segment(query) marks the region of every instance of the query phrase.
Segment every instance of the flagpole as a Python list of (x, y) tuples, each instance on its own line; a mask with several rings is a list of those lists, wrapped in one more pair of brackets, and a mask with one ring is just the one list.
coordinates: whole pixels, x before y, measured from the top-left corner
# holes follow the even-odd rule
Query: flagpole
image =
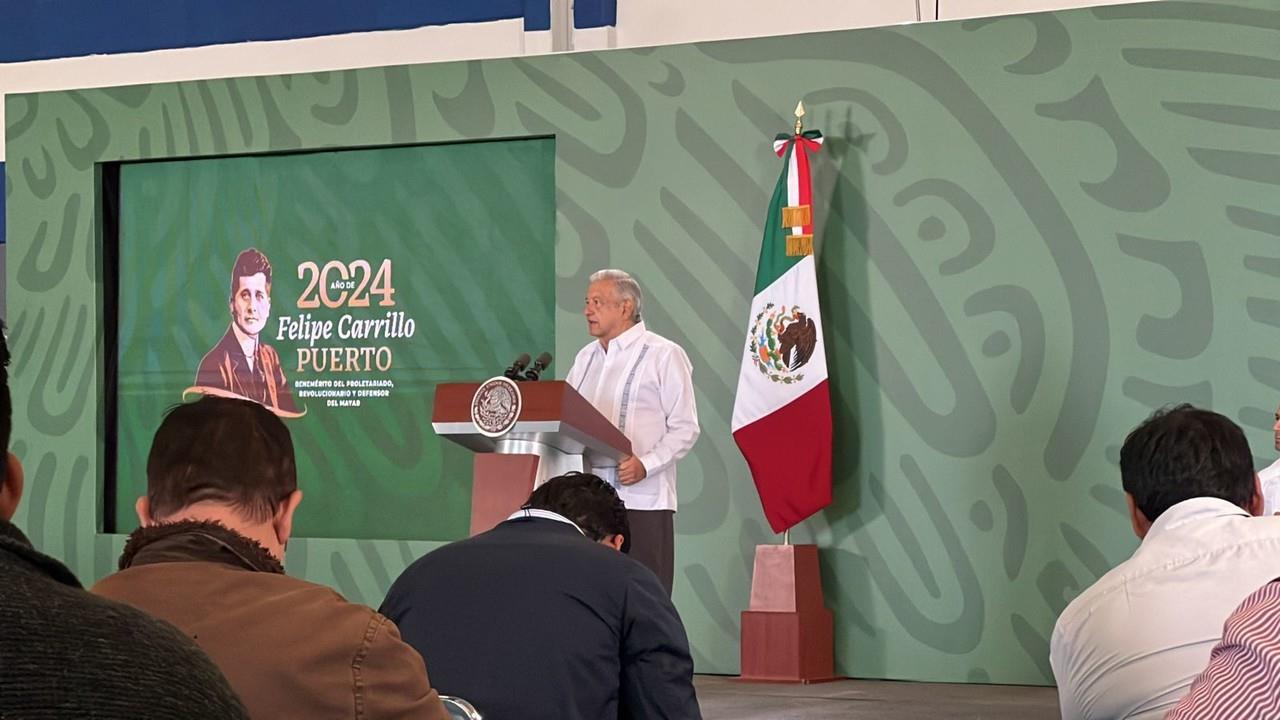
[[(741, 615), (741, 679), (749, 681), (818, 682), (834, 679), (834, 622), (823, 598), (819, 551), (811, 535), (792, 546), (789, 530), (831, 502), (831, 452), (830, 398), (824, 348), (818, 335), (821, 324), (813, 250), (814, 225), (810, 154), (816, 153), (824, 140), (817, 130), (804, 131), (804, 102), (797, 102), (792, 136), (783, 131), (774, 136), (773, 152), (785, 162), (769, 204), (747, 335), (748, 352), (743, 359), (735, 405), (734, 435), (751, 469), (770, 528), (783, 526), (781, 544), (757, 544), (752, 573), (750, 606)], [(751, 391), (778, 407), (761, 417), (739, 416), (738, 398)], [(788, 347), (794, 342), (806, 342), (803, 358), (790, 349), (785, 357), (797, 362), (782, 362), (781, 333), (788, 333)], [(795, 457), (806, 458), (807, 477), (797, 477)], [(756, 368), (777, 385), (760, 386)], [(802, 393), (793, 384), (804, 378), (812, 388)], [(798, 374), (811, 355), (819, 363)], [(797, 449), (785, 445), (804, 438)], [(803, 487), (796, 480), (809, 480)]]

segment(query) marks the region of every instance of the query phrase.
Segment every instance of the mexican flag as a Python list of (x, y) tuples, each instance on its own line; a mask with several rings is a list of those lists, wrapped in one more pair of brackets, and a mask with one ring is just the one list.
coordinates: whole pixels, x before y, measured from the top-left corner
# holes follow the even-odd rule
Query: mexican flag
[(828, 376), (813, 253), (813, 223), (809, 155), (820, 150), (822, 135), (815, 130), (796, 135), (778, 135), (773, 150), (785, 161), (769, 207), (744, 346), (732, 421), (733, 435), (750, 468), (768, 522), (775, 532), (783, 532), (832, 502), (832, 426)]

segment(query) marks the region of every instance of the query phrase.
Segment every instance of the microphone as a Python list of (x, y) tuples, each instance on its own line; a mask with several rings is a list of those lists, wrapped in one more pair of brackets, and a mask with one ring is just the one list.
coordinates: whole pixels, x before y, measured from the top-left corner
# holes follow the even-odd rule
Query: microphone
[(530, 381), (535, 381), (539, 380), (540, 373), (546, 369), (552, 363), (552, 355), (547, 352), (543, 352), (538, 357), (531, 368), (525, 374), (525, 378)]
[(521, 353), (515, 360), (509, 368), (504, 373), (504, 377), (509, 379), (518, 381), (523, 379), (520, 374), (528, 364), (531, 356), (527, 353)]

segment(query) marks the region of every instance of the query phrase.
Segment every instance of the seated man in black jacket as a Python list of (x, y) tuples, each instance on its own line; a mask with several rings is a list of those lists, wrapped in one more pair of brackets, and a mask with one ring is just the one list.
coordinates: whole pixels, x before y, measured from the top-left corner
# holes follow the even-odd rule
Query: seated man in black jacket
[(397, 623), (405, 640), (423, 654), (439, 692), (468, 699), (489, 720), (602, 720), (614, 718), (661, 718), (698, 720), (701, 716), (692, 682), (692, 662), (682, 622), (655, 574), (622, 552), (628, 531), (625, 507), (611, 486), (593, 475), (574, 473), (552, 479), (534, 491), (524, 508), (490, 531), (440, 548), (414, 562), (394, 583), (380, 611)]
[[(243, 720), (248, 716), (216, 666), (187, 638), (171, 626), (131, 608), (88, 594), (64, 564), (35, 550), (21, 531), (11, 523), (23, 491), (23, 469), (12, 452), (0, 458), (0, 716), (8, 720), (59, 720), (63, 718), (94, 718), (98, 720), (134, 720), (138, 718), (181, 718), (195, 720)], [(12, 428), (12, 408), (8, 382), (9, 355), (0, 321), (0, 454), (6, 453)]]

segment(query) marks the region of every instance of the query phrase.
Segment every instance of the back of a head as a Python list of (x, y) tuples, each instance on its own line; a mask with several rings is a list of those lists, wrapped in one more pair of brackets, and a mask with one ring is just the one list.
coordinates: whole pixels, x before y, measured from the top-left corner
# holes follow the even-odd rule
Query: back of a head
[(195, 402), (175, 406), (167, 413), (155, 435), (147, 462), (148, 499), (153, 517), (163, 518), (196, 503), (210, 501), (232, 506), (247, 520), (259, 522), (269, 519), (281, 502), (297, 489), (297, 474), (293, 444), (288, 430), (280, 419), (260, 404), (252, 401), (206, 396)]
[(468, 698), (487, 717), (621, 717), (624, 641), (644, 635), (627, 623), (628, 613), (642, 607), (644, 598), (632, 586), (643, 579), (644, 567), (595, 542), (628, 532), (625, 508), (614, 489), (596, 475), (571, 473), (550, 479), (532, 492), (523, 509), (553, 512), (577, 524), (590, 543), (558, 523), (545, 522), (546, 532), (533, 529), (519, 520), (426, 554), (392, 585), (381, 610), (396, 623), (405, 640), (420, 651), (440, 691)]
[(1252, 456), (1247, 440), (1239, 427), (1229, 419), (1217, 413), (1185, 404), (1158, 410), (1128, 435), (1121, 450), (1120, 463), (1123, 487), (1149, 521), (1154, 522), (1165, 510), (1182, 501), (1200, 497), (1210, 497), (1225, 500), (1247, 510), (1254, 500), (1255, 486)]
[[(0, 619), (14, 620), (0, 636), (0, 657), (22, 657), (22, 661), (6, 665), (0, 673), (0, 717), (47, 717), (54, 697), (61, 717), (93, 717), (108, 720), (154, 716), (232, 720), (249, 717), (222, 675), (196, 645), (173, 627), (125, 606), (85, 593), (69, 570), (51, 565), (38, 566), (19, 559), (23, 572), (5, 573), (0, 586)], [(8, 379), (9, 352), (4, 322), (0, 319), (0, 441), (7, 452), (12, 428), (12, 405)], [(8, 465), (0, 461), (0, 484), (7, 478)]]
[(572, 472), (551, 479), (533, 491), (523, 507), (554, 512), (571, 520), (579, 526), (589, 539), (596, 541), (615, 535), (623, 536), (622, 552), (628, 552), (630, 545), (630, 531), (624, 503), (612, 487), (596, 475), (576, 472)]

